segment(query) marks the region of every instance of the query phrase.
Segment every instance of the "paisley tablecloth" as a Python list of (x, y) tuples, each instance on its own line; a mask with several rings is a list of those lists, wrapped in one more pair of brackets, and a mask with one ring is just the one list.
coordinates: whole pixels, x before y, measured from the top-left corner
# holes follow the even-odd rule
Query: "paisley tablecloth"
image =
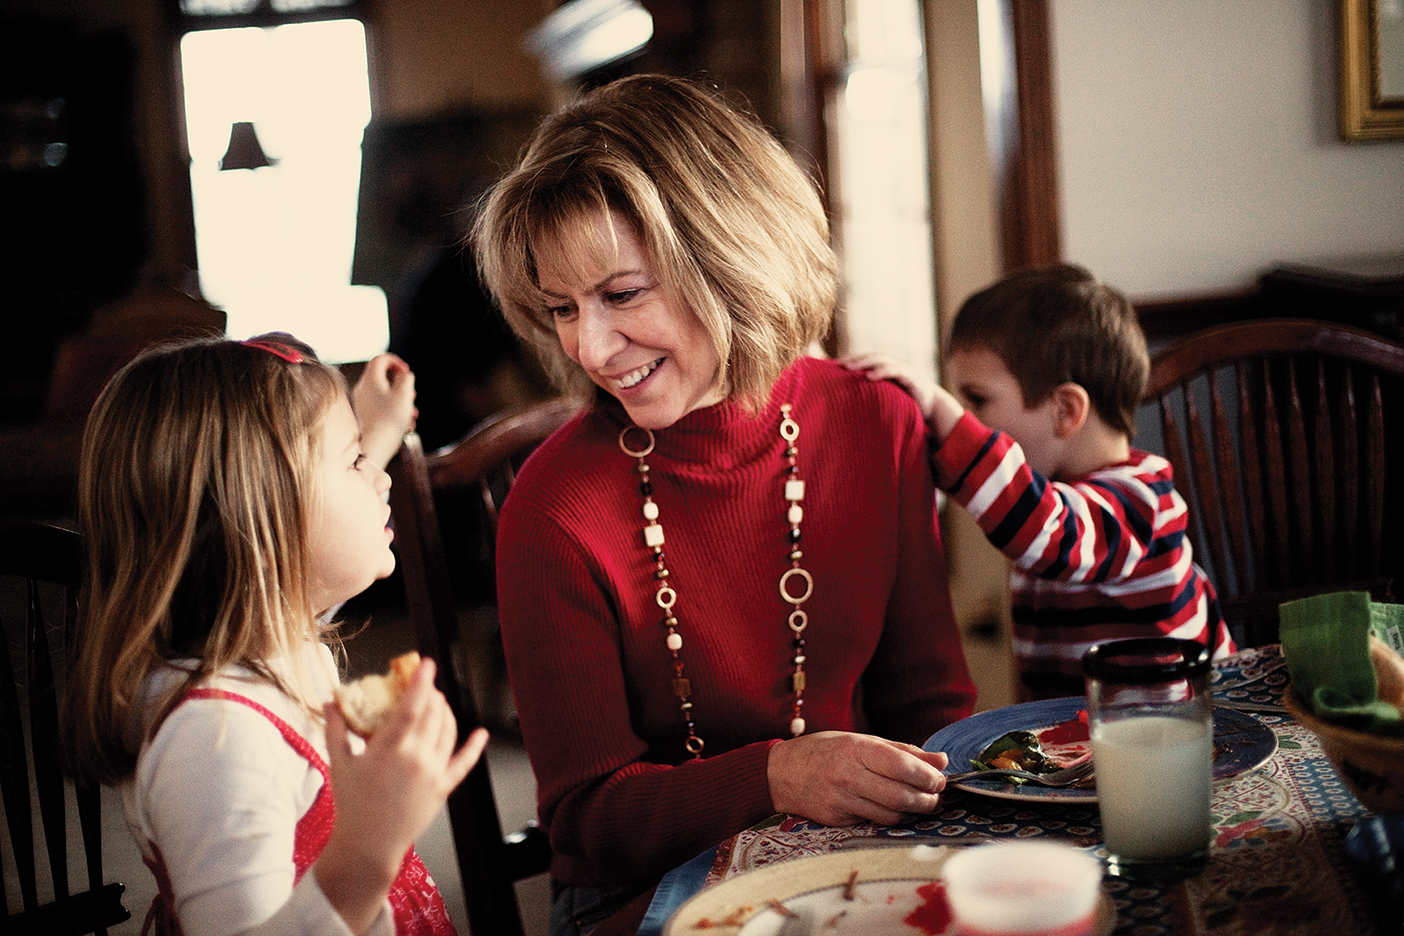
[[(1310, 732), (1290, 719), (1279, 703), (1288, 677), (1277, 646), (1247, 649), (1215, 667), (1214, 680), (1216, 702), (1253, 713), (1277, 733), (1278, 751), (1265, 765), (1216, 785), (1213, 802), (1214, 837), (1207, 869), (1184, 882), (1166, 886), (1134, 884), (1108, 876), (1103, 887), (1117, 909), (1117, 936), (1154, 936), (1197, 933), (1214, 936), (1365, 935), (1379, 932), (1375, 908), (1341, 847), (1354, 822), (1367, 813), (1341, 781)], [(1009, 801), (953, 789), (945, 797), (941, 813), (903, 825), (835, 828), (788, 816), (777, 816), (739, 834), (669, 874), (659, 886), (640, 931), (641, 936), (658, 935), (671, 912), (703, 887), (769, 863), (831, 851), (858, 837), (907, 838), (934, 844), (980, 838), (1056, 838), (1105, 857), (1096, 805)]]

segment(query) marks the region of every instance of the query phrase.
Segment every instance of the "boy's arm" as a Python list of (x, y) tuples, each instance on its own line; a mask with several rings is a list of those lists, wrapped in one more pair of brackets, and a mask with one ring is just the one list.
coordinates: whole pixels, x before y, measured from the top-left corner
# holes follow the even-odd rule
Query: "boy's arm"
[(1104, 473), (1071, 483), (1053, 482), (1029, 468), (1021, 449), (1007, 435), (984, 427), (972, 414), (960, 419), (941, 447), (932, 452), (932, 465), (937, 485), (968, 509), (992, 544), (1012, 560), (1021, 571), (1041, 578), (1071, 582), (1110, 582), (1136, 575), (1140, 563), (1161, 552), (1154, 545), (1159, 537), (1173, 533), (1171, 519), (1179, 515), (1179, 530), (1183, 532), (1183, 511), (1176, 512), (1173, 489), (1167, 477), (1135, 471)]
[(917, 401), (930, 429), (939, 443), (944, 441), (966, 411), (952, 394), (937, 383), (921, 376), (913, 367), (897, 358), (875, 353), (848, 355), (840, 361), (845, 367), (863, 374), (871, 381), (891, 380), (900, 386)]

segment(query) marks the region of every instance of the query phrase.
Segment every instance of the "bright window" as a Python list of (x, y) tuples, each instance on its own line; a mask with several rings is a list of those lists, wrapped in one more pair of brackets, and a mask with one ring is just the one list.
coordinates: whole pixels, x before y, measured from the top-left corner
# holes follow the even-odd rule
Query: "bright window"
[[(226, 311), (228, 334), (235, 339), (270, 330), (287, 331), (308, 342), (328, 361), (366, 360), (388, 346), (386, 297), (379, 288), (350, 285), (364, 128), (371, 117), (365, 33), (359, 20), (344, 19), (273, 27), (205, 30), (187, 33), (180, 42), (200, 284), (206, 299)], [(251, 122), (271, 165), (255, 169), (219, 169), (235, 122)]]
[(844, 0), (848, 61), (840, 93), (832, 105), (836, 129), (837, 211), (844, 269), (848, 350), (876, 351), (899, 357), (933, 377), (936, 369), (936, 321), (927, 156), (925, 71), (920, 4), (915, 0)]

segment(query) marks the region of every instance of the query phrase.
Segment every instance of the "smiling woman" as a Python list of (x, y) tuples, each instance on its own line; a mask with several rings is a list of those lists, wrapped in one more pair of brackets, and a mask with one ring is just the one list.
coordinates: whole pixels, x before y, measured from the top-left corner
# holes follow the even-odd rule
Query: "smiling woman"
[(481, 269), (513, 328), (540, 351), (563, 385), (593, 392), (596, 402), (545, 442), (522, 468), (500, 515), (497, 588), (502, 632), (524, 739), (537, 776), (541, 819), (550, 832), (558, 890), (552, 932), (586, 934), (606, 918), (615, 932), (634, 924), (659, 873), (776, 811), (800, 813), (830, 824), (884, 821), (937, 809), (946, 757), (913, 746), (939, 727), (970, 713), (974, 695), (952, 616), (920, 414), (904, 393), (803, 354), (833, 321), (837, 269), (817, 192), (789, 155), (754, 121), (695, 83), (648, 74), (606, 85), (546, 120), (521, 161), (490, 193), (473, 236)]
[(561, 234), (543, 248), (539, 276), (542, 294), (551, 302), (561, 302), (549, 308), (562, 349), (601, 389), (620, 400), (636, 425), (648, 429), (664, 429), (692, 410), (720, 402), (725, 396), (720, 380), (720, 358), (699, 318), (666, 294), (642, 248), (635, 226), (625, 218), (596, 210), (577, 220), (571, 232)]

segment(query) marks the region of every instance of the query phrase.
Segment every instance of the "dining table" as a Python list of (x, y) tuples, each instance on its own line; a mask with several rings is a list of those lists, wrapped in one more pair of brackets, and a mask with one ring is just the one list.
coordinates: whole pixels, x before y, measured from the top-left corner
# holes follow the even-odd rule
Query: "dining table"
[[(1104, 874), (1102, 886), (1108, 917), (1106, 929), (1118, 936), (1316, 934), (1359, 936), (1401, 932), (1394, 907), (1380, 902), (1374, 870), (1353, 860), (1346, 840), (1356, 824), (1371, 816), (1344, 784), (1311, 731), (1292, 719), (1281, 702), (1290, 680), (1279, 644), (1245, 649), (1214, 664), (1211, 686), (1216, 710), (1249, 719), (1257, 734), (1268, 739), (1268, 750), (1248, 769), (1214, 782), (1210, 855), (1201, 870), (1182, 880), (1163, 883), (1127, 880)], [(796, 816), (777, 815), (736, 834), (668, 873), (657, 887), (638, 931), (641, 936), (676, 936), (705, 927), (708, 936), (729, 936), (746, 928), (748, 911), (687, 920), (687, 908), (745, 875), (776, 865), (849, 849), (882, 848), (907, 845), (958, 846), (1002, 840), (1052, 839), (1106, 859), (1096, 801), (1047, 798), (1007, 799), (967, 786), (946, 789), (937, 812), (895, 825), (864, 824), (834, 828)], [(1216, 728), (1216, 746), (1233, 744), (1220, 738)]]

